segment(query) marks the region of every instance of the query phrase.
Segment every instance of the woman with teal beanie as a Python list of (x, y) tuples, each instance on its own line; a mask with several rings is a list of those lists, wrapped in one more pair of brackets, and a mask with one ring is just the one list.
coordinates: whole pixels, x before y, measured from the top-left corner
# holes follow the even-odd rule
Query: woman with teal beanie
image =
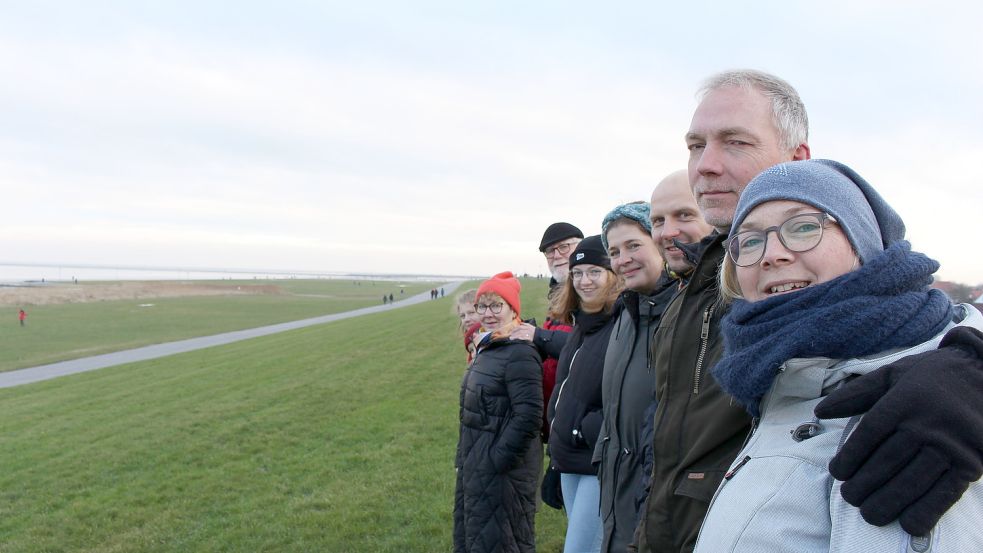
[(650, 338), (675, 290), (663, 273), (664, 263), (651, 236), (650, 207), (647, 202), (633, 202), (615, 207), (602, 221), (602, 240), (609, 257), (612, 270), (625, 281), (625, 289), (604, 357), (602, 381), (602, 423), (592, 461), (597, 464), (600, 483), (600, 510), (603, 527), (602, 553), (624, 552), (632, 539), (645, 486), (644, 451), (650, 445), (641, 437), (647, 411), (654, 402), (655, 392), (654, 370), (650, 360)]

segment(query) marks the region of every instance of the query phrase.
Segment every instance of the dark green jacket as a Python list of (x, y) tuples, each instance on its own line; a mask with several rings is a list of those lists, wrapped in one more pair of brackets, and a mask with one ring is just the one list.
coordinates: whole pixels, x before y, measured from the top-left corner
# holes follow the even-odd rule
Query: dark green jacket
[(709, 242), (687, 286), (675, 297), (666, 310), (652, 340), (658, 405), (656, 412), (653, 444), (654, 458), (650, 492), (635, 536), (639, 551), (665, 553), (692, 551), (711, 498), (750, 430), (750, 416), (721, 389), (709, 370), (721, 357), (724, 348), (719, 324), (727, 308), (719, 296), (719, 268), (724, 256), (723, 235), (714, 235)]

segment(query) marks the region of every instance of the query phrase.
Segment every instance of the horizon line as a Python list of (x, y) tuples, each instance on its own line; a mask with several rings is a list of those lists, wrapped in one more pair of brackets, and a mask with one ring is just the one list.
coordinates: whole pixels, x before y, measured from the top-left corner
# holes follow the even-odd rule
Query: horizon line
[(487, 277), (472, 275), (451, 275), (431, 273), (386, 273), (343, 271), (289, 270), (279, 269), (231, 268), (178, 267), (156, 266), (121, 265), (74, 263), (28, 262), (0, 261), (0, 267), (35, 267), (63, 269), (68, 268), (107, 270), (153, 271), (210, 273), (259, 274), (340, 277), (438, 277), (465, 280), (483, 279)]

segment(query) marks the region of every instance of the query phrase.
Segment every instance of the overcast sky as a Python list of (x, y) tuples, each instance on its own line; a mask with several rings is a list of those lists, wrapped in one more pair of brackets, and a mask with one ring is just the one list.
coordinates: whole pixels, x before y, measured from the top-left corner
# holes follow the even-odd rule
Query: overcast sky
[(838, 159), (864, 175), (904, 217), (913, 246), (942, 262), (941, 278), (983, 283), (979, 233), (983, 204), (978, 168), (983, 157), (983, 47), (978, 26), (983, 14), (980, 2), (607, 2), (566, 1), (364, 2), (1, 2), (0, 12), (0, 183), (7, 208), (0, 220), (0, 262), (485, 275), (507, 269), (532, 273), (547, 271), (537, 248), (543, 229), (563, 219), (594, 235), (604, 214), (618, 203), (646, 198), (662, 176), (687, 164), (684, 136), (696, 103), (693, 95), (703, 78), (723, 69), (750, 67), (773, 72), (795, 85), (809, 109), (812, 157)]

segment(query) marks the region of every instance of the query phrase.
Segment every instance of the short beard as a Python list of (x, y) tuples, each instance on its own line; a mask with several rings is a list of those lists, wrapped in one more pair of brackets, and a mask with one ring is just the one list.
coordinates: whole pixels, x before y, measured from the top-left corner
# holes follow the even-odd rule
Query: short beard
[(562, 275), (559, 275), (551, 270), (551, 277), (558, 283), (563, 283), (569, 275), (569, 271), (563, 271)]

